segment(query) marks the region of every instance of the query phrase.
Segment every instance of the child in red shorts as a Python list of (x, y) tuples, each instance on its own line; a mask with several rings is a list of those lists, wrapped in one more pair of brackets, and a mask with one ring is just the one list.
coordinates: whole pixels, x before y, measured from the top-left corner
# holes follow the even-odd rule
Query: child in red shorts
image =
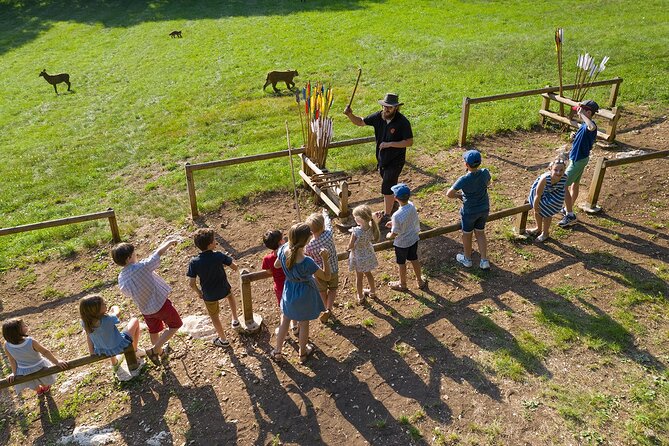
[[(168, 298), (171, 287), (154, 272), (160, 265), (161, 256), (171, 247), (178, 243), (179, 237), (169, 237), (149, 257), (138, 261), (134, 246), (129, 243), (120, 243), (113, 247), (111, 254), (115, 263), (124, 267), (117, 278), (121, 292), (131, 298), (139, 308), (145, 320), (153, 346), (146, 351), (147, 356), (155, 365), (160, 365), (160, 357), (163, 353), (163, 347), (168, 340), (176, 334), (178, 330), (183, 324), (179, 314)], [(168, 330), (163, 331), (166, 325)]]

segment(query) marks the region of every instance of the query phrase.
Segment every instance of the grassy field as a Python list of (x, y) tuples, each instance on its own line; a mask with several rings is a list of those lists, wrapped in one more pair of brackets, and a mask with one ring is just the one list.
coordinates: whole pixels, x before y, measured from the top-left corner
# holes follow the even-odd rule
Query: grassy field
[[(558, 83), (552, 32), (557, 25), (565, 28), (565, 81), (572, 82), (577, 52), (612, 57), (602, 78), (623, 76), (620, 104), (643, 104), (663, 111), (669, 102), (669, 50), (665, 42), (669, 31), (669, 5), (664, 1), (647, 1), (642, 9), (633, 1), (556, 2), (410, 1), (249, 1), (207, 2), (206, 6), (184, 1), (92, 1), (79, 4), (60, 1), (24, 2), (0, 0), (0, 70), (4, 90), (0, 103), (0, 227), (5, 227), (115, 207), (125, 234), (141, 222), (140, 216), (178, 222), (188, 216), (183, 164), (285, 148), (284, 120), (289, 120), (295, 144), (300, 144), (297, 111), (292, 96), (261, 91), (267, 70), (298, 69), (298, 86), (310, 79), (333, 84), (336, 94), (334, 110), (343, 109), (352, 88), (358, 65), (364, 69), (353, 110), (362, 115), (377, 110), (376, 100), (389, 90), (399, 93), (414, 127), (418, 150), (442, 151), (455, 141), (462, 98), (538, 87)], [(223, 201), (289, 185), (287, 162), (277, 161), (197, 174), (199, 202), (204, 210), (216, 209)], [(110, 237), (103, 223), (42, 231), (0, 239), (0, 270), (58, 252), (63, 255)], [(475, 107), (470, 120), (470, 133), (484, 133), (534, 125), (539, 99), (527, 98)], [(351, 148), (331, 154), (331, 167), (351, 169), (374, 165), (372, 149)], [(69, 72), (74, 93), (55, 95), (51, 86), (36, 75), (45, 67), (49, 73)], [(337, 112), (335, 119), (336, 140), (370, 134), (369, 130), (356, 128)], [(171, 30), (183, 30), (184, 39), (168, 38)], [(607, 91), (593, 91), (595, 99), (604, 101)]]

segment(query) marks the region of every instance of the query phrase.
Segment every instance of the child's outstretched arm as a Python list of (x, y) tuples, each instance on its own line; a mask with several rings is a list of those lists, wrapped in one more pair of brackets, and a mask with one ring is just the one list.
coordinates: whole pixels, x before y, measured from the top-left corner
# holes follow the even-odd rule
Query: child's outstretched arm
[(89, 334), (84, 330), (84, 333), (86, 337), (87, 345), (90, 356), (94, 354), (94, 346), (91, 339), (90, 338)]
[(67, 363), (58, 359), (47, 349), (40, 344), (35, 340), (33, 338), (33, 349), (43, 355), (53, 363), (57, 365), (64, 370), (68, 368), (69, 366)]
[(238, 271), (238, 267), (239, 268), (237, 264), (236, 264), (234, 260), (233, 260), (231, 264), (228, 266), (234, 271)]
[(461, 191), (457, 190), (452, 187), (448, 189), (448, 190), (446, 193), (447, 197), (452, 198), (456, 198), (461, 200), (463, 199), (463, 195)]
[(156, 251), (159, 256), (165, 255), (163, 254), (171, 247), (176, 245), (179, 241), (179, 237), (175, 236), (170, 236), (158, 247)]
[(351, 251), (354, 247), (356, 239), (356, 238), (355, 234), (351, 233), (351, 235), (348, 246), (347, 247), (347, 251)]
[(12, 372), (12, 373), (7, 376), (8, 383), (12, 383), (14, 380), (17, 368), (17, 364), (15, 360), (11, 354), (10, 353), (5, 344), (4, 349), (6, 355), (9, 361)]
[(196, 278), (192, 277), (190, 278), (189, 279), (189, 285), (192, 290), (199, 296), (197, 297), (203, 298), (203, 294), (199, 287), (197, 286), (197, 282)]
[(597, 129), (597, 127), (595, 123), (588, 117), (583, 112), (582, 108), (579, 108), (578, 113), (580, 117), (586, 125), (589, 131), (593, 131)]

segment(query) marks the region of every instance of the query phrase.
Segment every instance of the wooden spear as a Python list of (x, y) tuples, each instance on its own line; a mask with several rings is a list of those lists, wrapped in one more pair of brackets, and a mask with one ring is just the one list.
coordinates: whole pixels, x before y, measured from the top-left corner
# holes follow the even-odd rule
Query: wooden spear
[(290, 136), (288, 123), (287, 119), (285, 122), (287, 139), (288, 153), (291, 171), (292, 180), (294, 192), (294, 198), (295, 204), (298, 220), (298, 222), (301, 221), (300, 209), (299, 207), (298, 196), (296, 187), (294, 169), (292, 155), (292, 150), (290, 140)]
[(351, 107), (352, 103), (353, 100), (356, 93), (357, 88), (361, 75), (362, 69), (360, 68), (359, 67), (358, 74), (354, 89), (349, 102), (348, 107), (349, 108)]

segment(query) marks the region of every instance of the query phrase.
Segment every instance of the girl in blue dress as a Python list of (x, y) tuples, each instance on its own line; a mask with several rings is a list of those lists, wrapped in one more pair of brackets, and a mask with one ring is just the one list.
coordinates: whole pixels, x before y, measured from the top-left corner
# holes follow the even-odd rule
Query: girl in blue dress
[(542, 242), (549, 238), (549, 229), (553, 215), (557, 214), (561, 210), (564, 203), (567, 177), (565, 174), (565, 161), (559, 158), (549, 164), (549, 171), (544, 173), (535, 180), (532, 186), (528, 198), (528, 202), (533, 206), (536, 227), (525, 232), (530, 235), (537, 236), (536, 241)]
[(137, 318), (131, 318), (127, 325), (126, 329), (120, 333), (116, 325), (120, 323), (118, 318), (119, 310), (118, 306), (112, 306), (108, 314), (107, 307), (102, 297), (98, 295), (90, 295), (81, 299), (79, 307), (82, 325), (86, 333), (88, 349), (90, 354), (109, 356), (113, 367), (117, 366), (123, 357), (121, 354), (131, 343), (138, 356), (144, 356), (144, 351), (138, 351), (138, 343), (140, 335), (140, 326)]
[(304, 255), (304, 248), (311, 236), (311, 231), (308, 225), (299, 223), (290, 228), (288, 235), (289, 243), (281, 246), (277, 252), (276, 268), (282, 268), (286, 276), (283, 292), (280, 305), (282, 314), (279, 329), (276, 338), (276, 347), (272, 350), (271, 355), (274, 360), (279, 360), (283, 357), (281, 351), (291, 320), (298, 321), (299, 325), (299, 346), (300, 362), (304, 363), (313, 352), (314, 348), (313, 344), (308, 343), (309, 331), (309, 321), (316, 319), (325, 308), (313, 276), (326, 281), (330, 279), (329, 254), (326, 249), (319, 252), (323, 259), (324, 269), (320, 269), (312, 258)]
[[(12, 372), (7, 378), (10, 383), (14, 382), (16, 377), (33, 373), (56, 364), (63, 370), (68, 368), (68, 363), (59, 360), (47, 349), (38, 342), (28, 335), (28, 328), (21, 318), (11, 318), (2, 324), (2, 334), (6, 342), (4, 347)], [(35, 390), (38, 396), (49, 391), (51, 386), (56, 382), (56, 373), (48, 376), (15, 385), (15, 390), (18, 396), (24, 388), (29, 388)]]

